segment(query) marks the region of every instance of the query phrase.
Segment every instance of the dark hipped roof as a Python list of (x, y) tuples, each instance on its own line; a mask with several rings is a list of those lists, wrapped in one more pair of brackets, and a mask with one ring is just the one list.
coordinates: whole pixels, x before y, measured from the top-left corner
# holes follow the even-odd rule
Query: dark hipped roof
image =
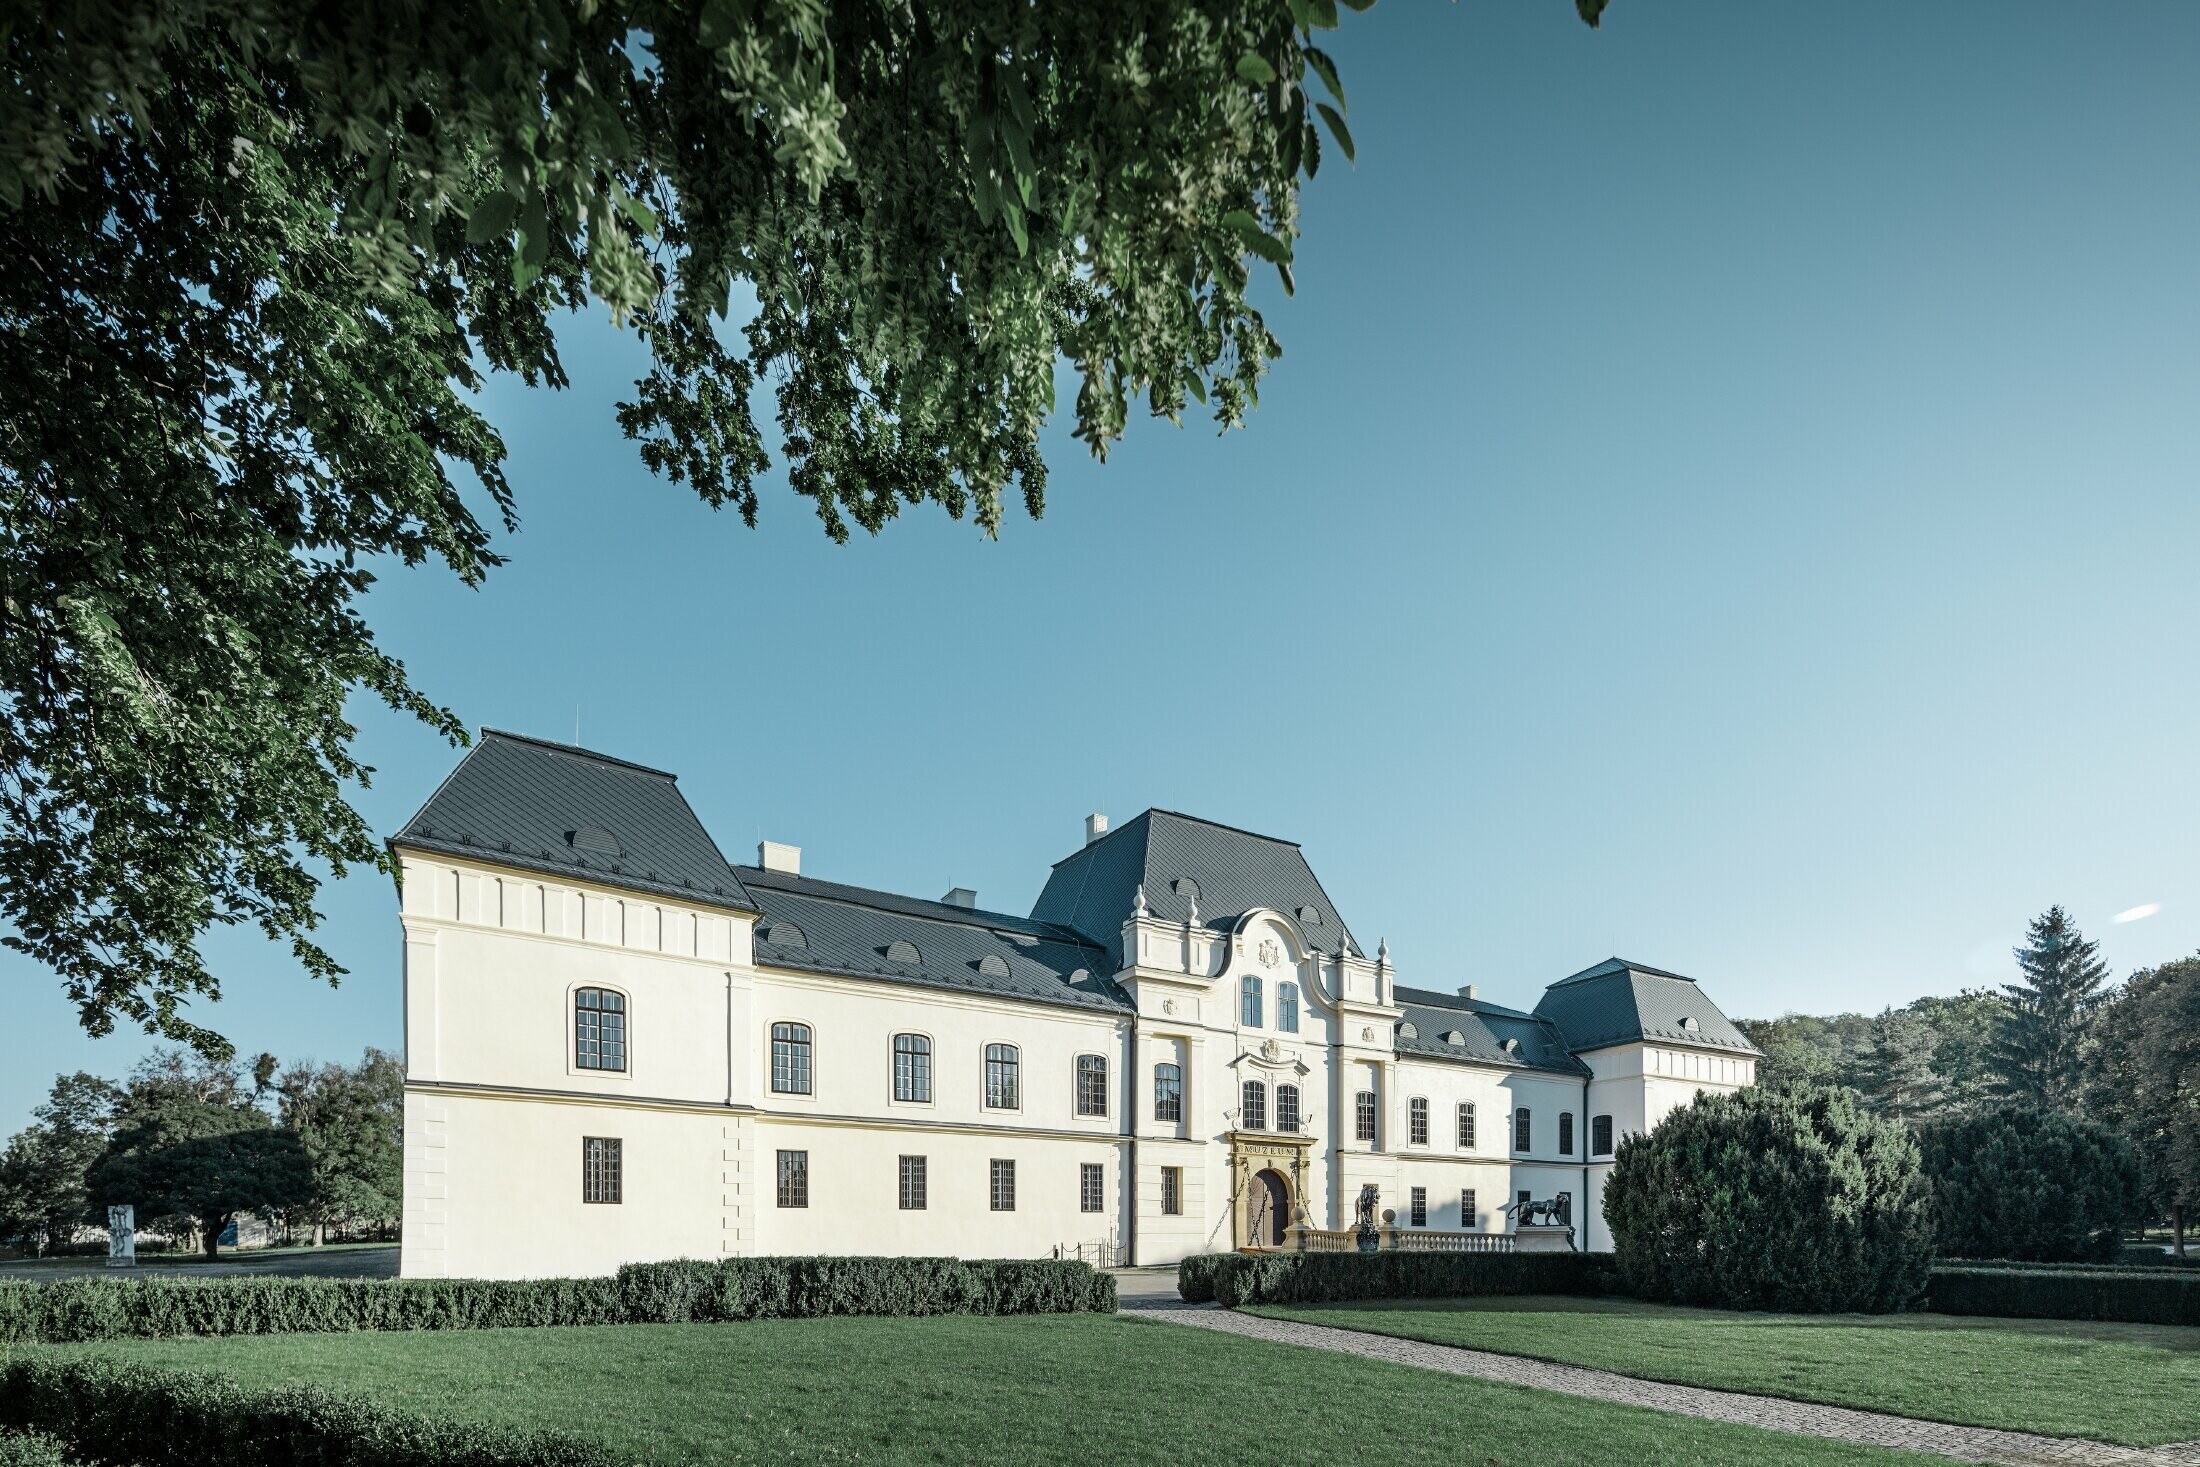
[(1114, 984), (1106, 953), (1067, 929), (1027, 918), (931, 902), (775, 871), (744, 867), (737, 872), (763, 913), (755, 935), (755, 961), (769, 966), (1082, 1008), (1130, 1012), (1128, 996)]
[(1130, 918), (1137, 889), (1143, 884), (1151, 917), (1174, 922), (1186, 921), (1195, 889), (1202, 926), (1224, 931), (1249, 909), (1272, 908), (1296, 917), (1310, 942), (1331, 953), (1343, 942), (1356, 954), (1361, 951), (1296, 844), (1169, 811), (1151, 808), (1056, 864), (1033, 908), (1033, 918), (1071, 928), (1108, 951), (1111, 972), (1121, 966), (1121, 927)]
[[(1564, 1040), (1552, 1024), (1529, 1014), (1463, 996), (1399, 986), (1393, 989), (1395, 1000), (1405, 1010), (1394, 1039), (1395, 1050), (1414, 1057), (1538, 1070), (1578, 1077), (1590, 1074), (1588, 1067), (1569, 1052)], [(1444, 1039), (1446, 1033), (1458, 1033), (1462, 1042), (1453, 1045)], [(1507, 1051), (1505, 1041), (1516, 1040), (1517, 1050)]]
[[(1554, 1023), (1575, 1052), (1646, 1039), (1755, 1054), (1759, 1052), (1689, 978), (1614, 957), (1549, 986), (1534, 1013)], [(1693, 1019), (1695, 1028), (1684, 1027), (1682, 1019)]]
[(678, 789), (674, 775), (575, 747), (488, 729), (416, 815), (390, 840), (390, 844), (437, 852), (725, 909), (752, 913), (756, 906)]

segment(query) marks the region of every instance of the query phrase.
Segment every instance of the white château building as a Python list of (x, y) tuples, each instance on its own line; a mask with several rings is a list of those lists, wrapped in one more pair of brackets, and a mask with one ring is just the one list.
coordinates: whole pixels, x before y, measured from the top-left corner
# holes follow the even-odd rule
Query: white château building
[(1549, 986), (1532, 1012), (1400, 982), (1385, 949), (1366, 952), (1295, 844), (1156, 809), (1112, 830), (1092, 816), (1083, 846), (1057, 863), (1028, 917), (985, 911), (965, 888), (923, 901), (806, 876), (797, 848), (764, 842), (753, 867), (728, 864), (668, 774), (565, 745), (489, 731), (390, 844), (399, 863), (405, 954), (405, 1276), (504, 1277), (600, 1274), (630, 1260), (792, 1253), (1036, 1256), (1082, 1249), (1141, 1264), (1280, 1239), (1290, 1218), (1341, 1229), (1367, 1183), (1403, 1228), (1506, 1232), (1521, 1200), (1563, 1200), (1580, 1247), (1608, 1247), (1598, 1203), (1614, 1145), (1698, 1092), (1750, 1084), (1758, 1053), (1690, 979), (1613, 958)]

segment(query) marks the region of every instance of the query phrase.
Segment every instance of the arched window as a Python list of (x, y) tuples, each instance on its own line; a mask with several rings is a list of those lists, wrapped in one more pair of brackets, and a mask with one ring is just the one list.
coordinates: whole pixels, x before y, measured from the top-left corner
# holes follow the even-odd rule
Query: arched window
[(1592, 1117), (1591, 1154), (1602, 1156), (1611, 1155), (1614, 1149), (1613, 1138), (1613, 1119), (1609, 1114)]
[(1373, 1091), (1365, 1090), (1355, 1093), (1355, 1137), (1358, 1142), (1374, 1145), (1377, 1141), (1377, 1121), (1376, 1098)]
[(1561, 1156), (1572, 1156), (1574, 1152), (1574, 1117), (1572, 1113), (1561, 1113), (1558, 1119), (1558, 1151)]
[(1108, 1113), (1108, 1064), (1105, 1057), (1097, 1054), (1077, 1055), (1075, 1067), (1075, 1109), (1078, 1116), (1105, 1117)]
[(1295, 983), (1281, 982), (1277, 991), (1277, 1028), (1282, 1031), (1295, 1033), (1299, 1031), (1299, 990)]
[(1457, 1107), (1457, 1147), (1462, 1150), (1473, 1150), (1476, 1145), (1476, 1107), (1474, 1102), (1460, 1102)]
[(1529, 1108), (1521, 1107), (1514, 1111), (1514, 1139), (1513, 1150), (1520, 1152), (1532, 1151), (1532, 1120)]
[(1267, 1129), (1266, 1104), (1266, 1089), (1261, 1081), (1249, 1080), (1243, 1083), (1241, 1091), (1242, 1105), (1239, 1128), (1245, 1130), (1263, 1130)]
[(626, 1001), (624, 995), (614, 990), (582, 987), (575, 993), (575, 1066), (580, 1069), (624, 1072), (627, 1068), (626, 1021)]
[(1290, 1084), (1278, 1085), (1276, 1096), (1276, 1129), (1285, 1133), (1297, 1133), (1300, 1128), (1300, 1093), (1297, 1086)]
[(1414, 1097), (1409, 1100), (1409, 1140), (1411, 1145), (1426, 1146), (1429, 1142), (1429, 1105), (1425, 1097)]
[(1020, 1109), (1020, 1056), (1017, 1047), (1009, 1044), (989, 1044), (985, 1051), (985, 1104), (989, 1109)]
[(932, 1046), (929, 1038), (921, 1034), (905, 1033), (895, 1035), (893, 1042), (893, 1065), (894, 1099), (901, 1102), (931, 1103), (932, 1097)]
[(771, 1030), (771, 1090), (776, 1093), (807, 1095), (812, 1093), (812, 1031), (806, 1024), (790, 1023), (774, 1023)]
[(1154, 1072), (1154, 1119), (1161, 1122), (1179, 1122), (1182, 1118), (1182, 1069), (1172, 1061), (1156, 1064)]
[(1263, 1020), (1262, 1016), (1263, 1004), (1262, 980), (1258, 976), (1248, 975), (1241, 982), (1241, 1025), (1245, 1027), (1261, 1027)]

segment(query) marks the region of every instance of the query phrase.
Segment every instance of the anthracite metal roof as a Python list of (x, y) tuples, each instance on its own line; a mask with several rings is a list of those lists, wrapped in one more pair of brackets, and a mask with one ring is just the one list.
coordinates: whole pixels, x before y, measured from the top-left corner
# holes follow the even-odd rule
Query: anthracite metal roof
[[(1586, 1065), (1570, 1053), (1563, 1038), (1553, 1025), (1535, 1016), (1463, 996), (1397, 986), (1392, 995), (1404, 1011), (1393, 1045), (1397, 1051), (1414, 1057), (1542, 1071), (1579, 1078), (1591, 1073)], [(1455, 1046), (1442, 1038), (1446, 1032), (1458, 1032), (1463, 1042)], [(1505, 1041), (1514, 1040), (1518, 1048), (1507, 1050)]]
[(1151, 808), (1057, 863), (1033, 908), (1033, 918), (1071, 928), (1108, 951), (1112, 971), (1121, 965), (1121, 928), (1131, 915), (1137, 889), (1143, 884), (1150, 917), (1175, 922), (1187, 921), (1195, 896), (1202, 926), (1225, 931), (1249, 909), (1272, 908), (1294, 916), (1311, 943), (1330, 953), (1347, 944), (1356, 955), (1362, 951), (1296, 844), (1170, 811)]
[(1758, 1051), (1691, 979), (1614, 957), (1548, 987), (1534, 1013), (1554, 1024), (1575, 1052), (1647, 1039), (1758, 1055)]
[(677, 788), (674, 775), (576, 747), (489, 729), (390, 844), (475, 859), (733, 911), (755, 912), (756, 906)]

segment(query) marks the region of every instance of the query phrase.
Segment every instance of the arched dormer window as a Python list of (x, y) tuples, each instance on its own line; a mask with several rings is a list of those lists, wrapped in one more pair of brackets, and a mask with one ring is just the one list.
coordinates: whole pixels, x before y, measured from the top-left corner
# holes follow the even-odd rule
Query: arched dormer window
[(812, 1094), (812, 1032), (809, 1025), (784, 1021), (771, 1026), (771, 1089), (774, 1093), (804, 1095)]
[(616, 990), (597, 988), (581, 988), (575, 992), (574, 1006), (575, 1065), (578, 1069), (623, 1072), (627, 1069), (627, 1017), (625, 996)]
[(1267, 1130), (1266, 1099), (1266, 1086), (1258, 1080), (1246, 1080), (1241, 1087), (1242, 1106), (1239, 1127), (1243, 1130)]
[(1295, 1033), (1299, 1031), (1299, 990), (1297, 984), (1290, 982), (1281, 982), (1277, 991), (1277, 1027), (1280, 1031)]
[(1263, 984), (1259, 976), (1247, 975), (1241, 982), (1241, 1026), (1259, 1028), (1263, 1021)]

